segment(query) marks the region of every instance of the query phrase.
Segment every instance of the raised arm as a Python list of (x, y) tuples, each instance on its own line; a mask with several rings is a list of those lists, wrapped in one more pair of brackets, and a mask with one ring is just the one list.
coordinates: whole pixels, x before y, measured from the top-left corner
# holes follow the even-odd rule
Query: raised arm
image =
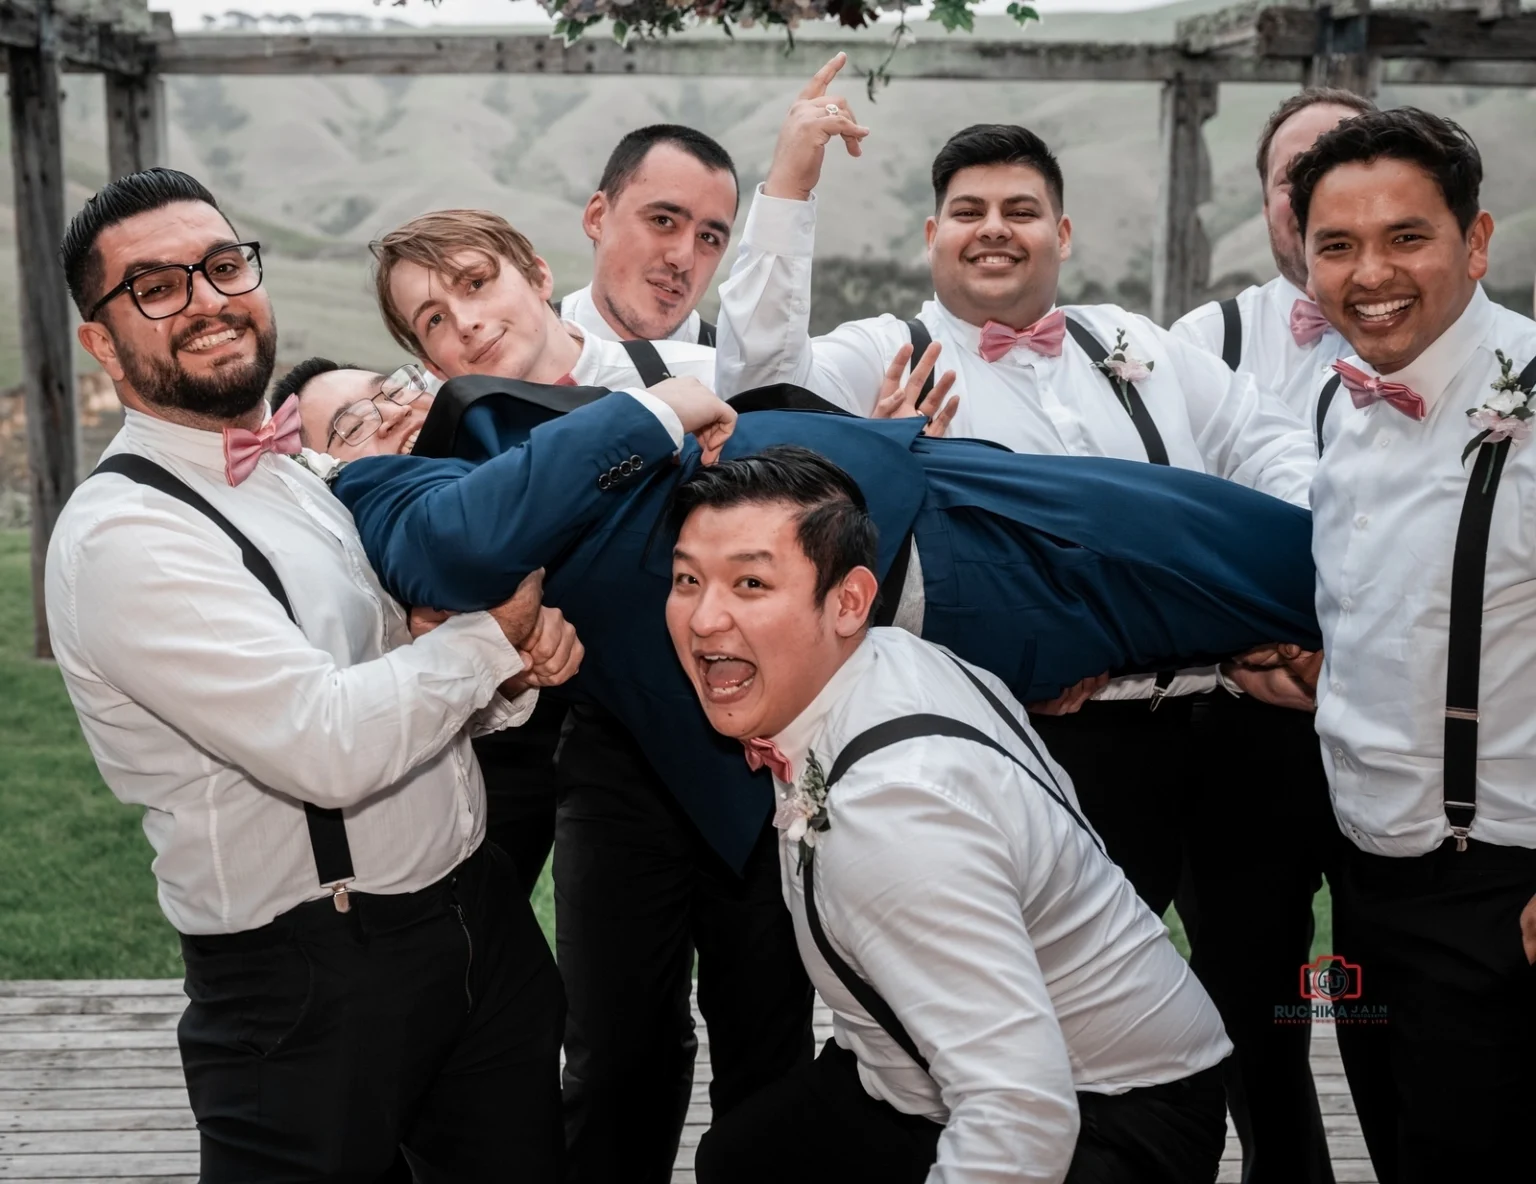
[(622, 504), (625, 489), (673, 459), (682, 437), (663, 426), (662, 419), (638, 399), (622, 393), (606, 397), (534, 429), (525, 443), (476, 466), (462, 460), (372, 456), (350, 463), (338, 476), (332, 489), (352, 512), (371, 563), (390, 592), (407, 604), (460, 612), (500, 603), (527, 573), (550, 564), (584, 532)]

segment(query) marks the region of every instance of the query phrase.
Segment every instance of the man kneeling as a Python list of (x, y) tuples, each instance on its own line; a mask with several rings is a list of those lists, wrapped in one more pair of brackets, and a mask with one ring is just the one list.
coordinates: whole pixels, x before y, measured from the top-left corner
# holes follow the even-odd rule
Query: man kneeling
[(1215, 1179), (1224, 1142), (1225, 1108), (1219, 1064), (1231, 1049), (1215, 1006), (1081, 816), (1071, 783), (1030, 732), (1025, 711), (1000, 681), (901, 629), (867, 627), (877, 595), (875, 531), (855, 482), (833, 464), (802, 448), (784, 446), (701, 470), (677, 491), (678, 535), (667, 614), (672, 640), (714, 728), (743, 742), (748, 762), (774, 771), (783, 886), (808, 974), (834, 1014), (834, 1035), (816, 1060), (747, 1101), (707, 1133), (696, 1158), (700, 1184), (783, 1179), (787, 1155), (796, 1181), (1001, 1181), (1184, 1184)]

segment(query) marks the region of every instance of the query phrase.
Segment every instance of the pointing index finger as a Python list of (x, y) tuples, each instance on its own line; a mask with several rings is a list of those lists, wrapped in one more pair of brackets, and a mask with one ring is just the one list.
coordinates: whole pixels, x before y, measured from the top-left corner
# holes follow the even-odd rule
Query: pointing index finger
[(847, 60), (845, 53), (839, 52), (822, 67), (820, 68), (800, 94), (799, 98), (807, 100), (823, 97), (828, 87)]

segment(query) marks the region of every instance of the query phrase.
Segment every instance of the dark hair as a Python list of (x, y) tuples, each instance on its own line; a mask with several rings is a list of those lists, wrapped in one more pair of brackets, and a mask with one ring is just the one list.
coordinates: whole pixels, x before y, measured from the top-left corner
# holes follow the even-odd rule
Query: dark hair
[(270, 397), (271, 406), (276, 409), (291, 396), (300, 395), (304, 387), (312, 380), (320, 375), (340, 370), (363, 369), (352, 364), (339, 364), (329, 359), (317, 356), (309, 358), (295, 365), (273, 386)]
[(1348, 120), (1321, 136), (1311, 149), (1295, 158), (1288, 173), (1292, 189), (1290, 203), (1304, 234), (1314, 191), (1325, 175), (1339, 166), (1391, 158), (1418, 165), (1434, 179), (1464, 234), (1480, 212), (1479, 193), (1483, 172), (1479, 151), (1469, 135), (1455, 122), (1409, 106), (1366, 114)]
[[(672, 494), (671, 521), (677, 529), (694, 510), (705, 507), (722, 509), (744, 504), (786, 503), (802, 508), (797, 520), (797, 540), (817, 572), (816, 604), (822, 603), (834, 587), (855, 567), (876, 568), (878, 533), (857, 483), (843, 470), (817, 453), (796, 445), (774, 445), (753, 456), (702, 466)], [(878, 608), (878, 596), (870, 611)]]
[(1045, 179), (1056, 213), (1060, 214), (1064, 206), (1064, 181), (1059, 163), (1041, 138), (1024, 127), (1005, 124), (977, 124), (964, 129), (950, 138), (935, 157), (932, 167), (932, 179), (936, 208), (941, 208), (951, 180), (958, 171), (970, 167), (1000, 164), (1025, 165), (1038, 171)]
[(1272, 113), (1266, 122), (1259, 138), (1256, 155), (1256, 164), (1262, 187), (1267, 187), (1270, 147), (1281, 126), (1293, 116), (1310, 107), (1319, 105), (1340, 106), (1361, 114), (1372, 113), (1378, 110), (1377, 105), (1368, 98), (1346, 89), (1330, 87), (1309, 87), (1286, 99)]
[(660, 144), (670, 144), (691, 156), (711, 171), (729, 171), (737, 190), (737, 208), (739, 208), (739, 179), (732, 159), (723, 147), (711, 137), (695, 129), (676, 124), (654, 124), (634, 130), (622, 137), (608, 158), (597, 188), (611, 199), (616, 199), (633, 178), (651, 149)]
[(60, 243), (59, 254), (72, 300), (83, 318), (99, 296), (104, 282), (103, 265), (96, 247), (100, 235), (107, 229), (132, 217), (182, 201), (201, 202), (219, 210), (217, 201), (206, 187), (188, 174), (168, 168), (156, 167), (127, 175), (110, 182), (95, 193), (71, 219)]

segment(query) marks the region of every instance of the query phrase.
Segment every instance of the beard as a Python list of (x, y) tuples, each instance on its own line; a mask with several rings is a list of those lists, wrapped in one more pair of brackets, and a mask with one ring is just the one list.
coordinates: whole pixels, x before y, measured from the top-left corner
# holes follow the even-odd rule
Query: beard
[[(218, 420), (236, 419), (250, 412), (262, 402), (275, 365), (276, 337), (275, 319), (262, 327), (250, 315), (230, 313), (203, 319), (171, 340), (169, 357), (142, 356), (114, 338), (114, 345), (128, 382), (146, 403)], [(223, 328), (254, 331), (256, 339), (256, 354), (250, 362), (232, 360), (207, 375), (190, 375), (179, 363), (178, 350), (188, 342)]]
[(1308, 268), (1304, 249), (1297, 245), (1282, 244), (1273, 227), (1269, 226), (1269, 237), (1272, 255), (1280, 275), (1301, 291), (1305, 292), (1308, 281)]

